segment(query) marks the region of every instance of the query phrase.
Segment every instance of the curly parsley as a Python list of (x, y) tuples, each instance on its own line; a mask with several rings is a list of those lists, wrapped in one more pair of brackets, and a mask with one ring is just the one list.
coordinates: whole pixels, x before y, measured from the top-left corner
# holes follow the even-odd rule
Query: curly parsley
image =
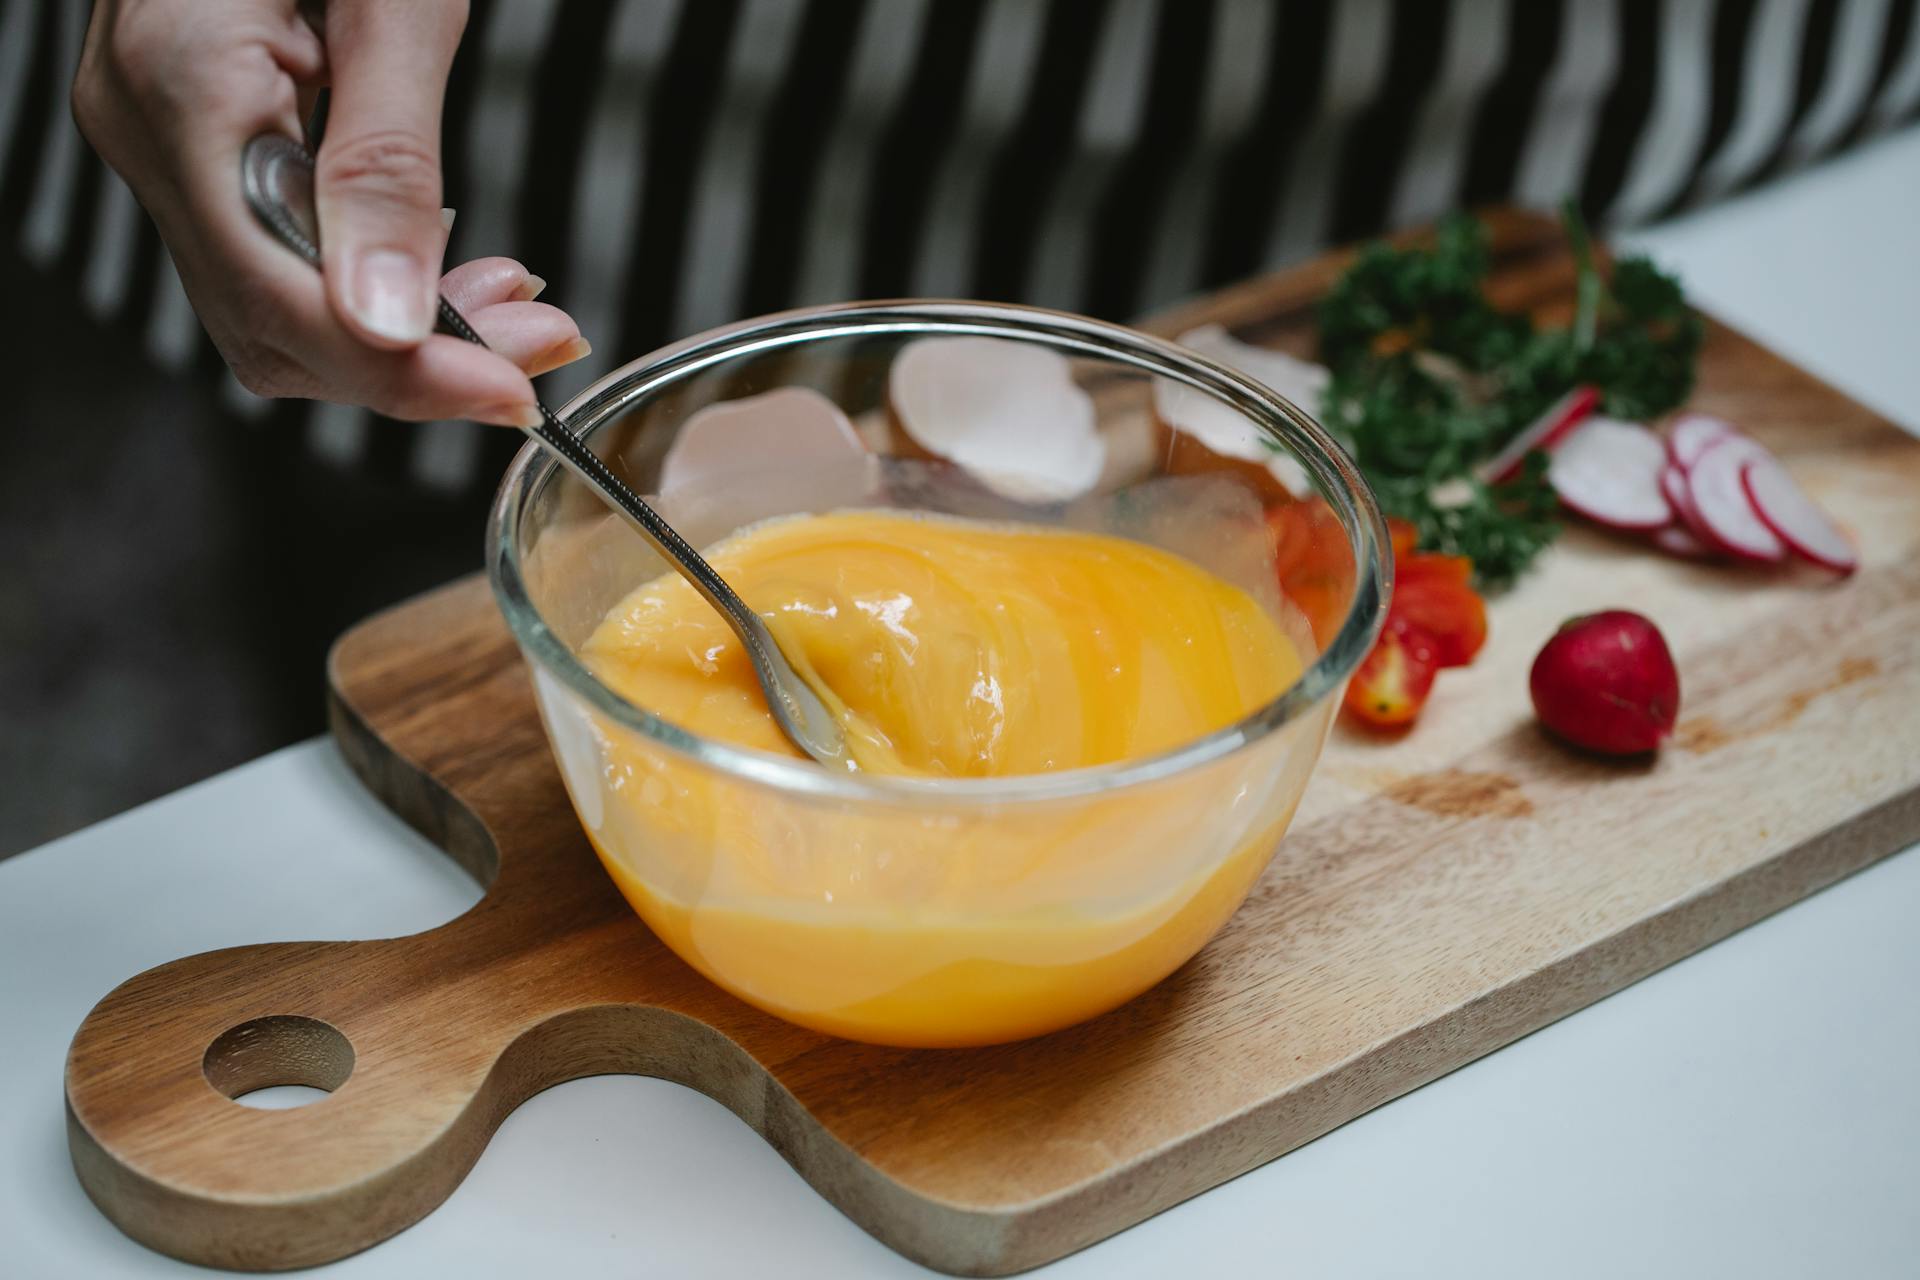
[(1690, 392), (1704, 325), (1687, 306), (1678, 283), (1643, 258), (1622, 258), (1605, 277), (1594, 264), (1585, 227), (1570, 205), (1564, 217), (1579, 265), (1575, 319), (1566, 329), (1537, 329), (1526, 314), (1499, 311), (1486, 298), (1483, 286), (1489, 263), (1485, 230), (1469, 216), (1456, 215), (1439, 226), (1430, 246), (1399, 249), (1376, 243), (1365, 248), (1319, 306), (1320, 355), (1333, 374), (1323, 405), (1324, 419), (1351, 451), (1389, 513), (1414, 522), (1423, 548), (1469, 556), (1484, 585), (1509, 584), (1558, 532), (1557, 502), (1545, 479), (1545, 457), (1536, 454), (1516, 479), (1494, 487), (1473, 480), (1471, 471), (1577, 384), (1597, 387), (1604, 413), (1644, 421), (1679, 405)]

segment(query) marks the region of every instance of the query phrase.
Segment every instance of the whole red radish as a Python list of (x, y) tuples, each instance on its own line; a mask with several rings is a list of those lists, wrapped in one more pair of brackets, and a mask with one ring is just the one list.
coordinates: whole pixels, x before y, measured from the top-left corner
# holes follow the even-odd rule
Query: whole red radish
[(1542, 649), (1531, 668), (1530, 691), (1537, 715), (1548, 730), (1579, 747), (1613, 756), (1654, 751), (1674, 727), (1680, 703), (1679, 677), (1669, 647), (1654, 622), (1632, 611), (1612, 610), (1568, 619)]

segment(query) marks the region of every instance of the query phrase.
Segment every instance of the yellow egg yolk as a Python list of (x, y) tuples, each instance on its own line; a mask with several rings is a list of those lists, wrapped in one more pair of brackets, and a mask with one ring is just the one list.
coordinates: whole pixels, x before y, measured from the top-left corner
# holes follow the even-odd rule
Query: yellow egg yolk
[[(602, 736), (601, 795), (586, 826), (619, 887), (663, 941), (726, 989), (791, 1021), (853, 1038), (908, 1045), (972, 1045), (1040, 1033), (1101, 1012), (1151, 986), (1196, 951), (1238, 905), (1290, 818), (1319, 739), (1146, 788), (1028, 810), (984, 811), (949, 820), (908, 811), (857, 812), (755, 791), (644, 744)], [(739, 533), (709, 550), (708, 559), (833, 695), (862, 771), (939, 778), (1005, 777), (1107, 764), (1161, 753), (1238, 721), (1297, 679), (1302, 660), (1274, 616), (1248, 593), (1167, 550), (1107, 535), (871, 511), (780, 519)], [(580, 651), (595, 675), (630, 701), (700, 736), (786, 756), (799, 755), (773, 722), (740, 644), (717, 614), (676, 574), (644, 583), (609, 612)]]
[[(867, 771), (942, 777), (1001, 777), (1099, 765), (1156, 754), (1230, 724), (1275, 696), (1299, 674), (1299, 659), (1278, 625), (1249, 594), (1177, 556), (1146, 544), (1099, 534), (864, 512), (778, 520), (755, 528), (713, 547), (709, 561), (768, 622), (785, 651), (802, 658), (840, 708), (859, 766)], [(677, 574), (646, 583), (611, 611), (583, 649), (596, 674), (631, 701), (702, 736), (782, 754), (799, 754), (773, 721), (743, 650), (720, 616)]]

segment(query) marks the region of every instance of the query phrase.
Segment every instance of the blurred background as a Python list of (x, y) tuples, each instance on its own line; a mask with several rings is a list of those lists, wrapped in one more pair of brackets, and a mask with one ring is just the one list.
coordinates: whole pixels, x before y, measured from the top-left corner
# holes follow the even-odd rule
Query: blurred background
[[(459, 211), (448, 260), (505, 252), (541, 274), (597, 350), (541, 384), (551, 402), (663, 342), (748, 314), (846, 298), (929, 294), (1029, 301), (1123, 320), (1352, 239), (1425, 222), (1459, 205), (1578, 203), (1603, 228), (1665, 220), (1911, 125), (1920, 111), (1920, 23), (1910, 0), (571, 0), (475, 0), (448, 94), (445, 202)], [(0, 357), (12, 410), (0, 490), (0, 857), (322, 730), (324, 651), (337, 632), (370, 611), (480, 566), (485, 505), (519, 435), (465, 423), (399, 424), (340, 406), (258, 401), (239, 388), (199, 329), (160, 240), (125, 188), (75, 133), (65, 100), (89, 13), (84, 0), (0, 0), (0, 286), (10, 305)]]

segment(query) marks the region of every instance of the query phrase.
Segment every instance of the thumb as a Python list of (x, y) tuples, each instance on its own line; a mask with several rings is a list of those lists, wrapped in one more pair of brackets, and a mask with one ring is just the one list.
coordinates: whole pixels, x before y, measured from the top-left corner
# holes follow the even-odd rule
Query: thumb
[(441, 217), (440, 125), (446, 79), (465, 20), (466, 4), (427, 0), (333, 0), (323, 11), (331, 87), (327, 126), (317, 159), (316, 192), (327, 292), (333, 309), (347, 327), (372, 346), (389, 349), (409, 348), (423, 342), (433, 328), (444, 235)]

